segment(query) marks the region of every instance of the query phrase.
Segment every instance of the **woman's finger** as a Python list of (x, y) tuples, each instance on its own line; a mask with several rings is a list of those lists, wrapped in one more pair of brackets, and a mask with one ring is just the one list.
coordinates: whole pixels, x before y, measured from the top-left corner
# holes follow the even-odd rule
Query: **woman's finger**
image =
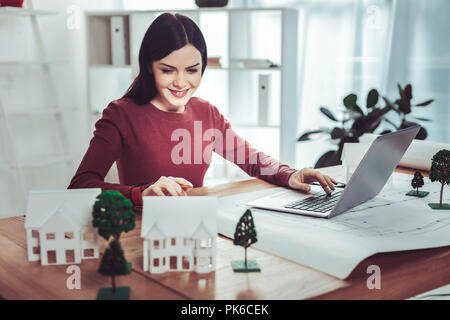
[(178, 193), (172, 185), (166, 182), (162, 183), (160, 187), (162, 188), (161, 189), (165, 190), (172, 196), (176, 196), (180, 195)]
[(183, 190), (180, 184), (176, 182), (175, 181), (170, 179), (170, 183), (176, 191), (180, 197), (181, 196), (183, 195)]
[(166, 185), (170, 185), (171, 187), (172, 193), (175, 192), (175, 194), (171, 194), (175, 196), (180, 196), (183, 194), (183, 190), (181, 188), (179, 184), (172, 179), (174, 177), (164, 177), (162, 180), (162, 182)]
[(183, 186), (186, 187), (191, 187), (192, 189), (193, 185), (193, 184), (187, 180), (183, 178), (179, 177), (168, 177), (172, 179), (178, 183), (183, 187)]
[(331, 177), (330, 177), (326, 175), (324, 175), (324, 177), (327, 182), (327, 183), (331, 190), (335, 190), (334, 184), (333, 183)]
[(302, 180), (301, 173), (300, 176), (298, 175), (293, 176), (292, 180), (290, 183), (290, 187), (294, 189), (297, 189), (301, 190), (305, 192), (309, 192), (310, 191), (310, 187), (309, 184), (305, 183), (302, 182), (303, 178)]
[(327, 194), (331, 194), (331, 192), (328, 188), (328, 184), (326, 180), (322, 174), (320, 172), (316, 171), (315, 173), (314, 171), (314, 176), (321, 185), (324, 190)]
[(164, 192), (163, 192), (159, 186), (155, 185), (154, 185), (150, 187), (150, 189), (155, 195), (160, 196), (165, 196)]

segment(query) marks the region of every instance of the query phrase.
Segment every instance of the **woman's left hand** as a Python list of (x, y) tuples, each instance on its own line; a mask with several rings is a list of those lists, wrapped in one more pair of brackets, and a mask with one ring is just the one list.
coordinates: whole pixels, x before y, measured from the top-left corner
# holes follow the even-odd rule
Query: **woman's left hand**
[(335, 190), (334, 184), (338, 184), (338, 182), (329, 176), (321, 174), (320, 172), (315, 170), (311, 168), (304, 168), (297, 171), (290, 176), (288, 183), (290, 188), (302, 190), (303, 191), (308, 192), (312, 189), (309, 184), (316, 181), (319, 182), (322, 187), (327, 194), (331, 194), (330, 190)]

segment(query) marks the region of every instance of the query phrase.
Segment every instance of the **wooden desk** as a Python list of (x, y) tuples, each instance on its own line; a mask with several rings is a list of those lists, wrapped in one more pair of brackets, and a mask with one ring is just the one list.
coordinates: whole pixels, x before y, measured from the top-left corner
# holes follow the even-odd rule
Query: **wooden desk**
[[(131, 299), (405, 299), (450, 283), (450, 247), (382, 254), (378, 254), (363, 261), (346, 280), (341, 280), (316, 270), (260, 250), (252, 248), (247, 249), (249, 257), (258, 260), (262, 267), (262, 273), (234, 273), (229, 261), (242, 257), (244, 249), (233, 245), (230, 239), (219, 237), (217, 241), (217, 263), (215, 272), (207, 275), (180, 272), (155, 275), (142, 271), (142, 242), (140, 236), (140, 218), (135, 229), (120, 238), (126, 257), (134, 264), (131, 275), (117, 277), (117, 285), (131, 285)], [(7, 299), (95, 299), (99, 287), (111, 285), (110, 278), (96, 273), (100, 260), (84, 260), (81, 265), (81, 290), (69, 290), (66, 286), (66, 280), (70, 275), (66, 273), (67, 265), (41, 267), (40, 262), (28, 262), (26, 254), (26, 241), (23, 217), (0, 219), (0, 296)], [(209, 195), (222, 196), (266, 188), (275, 187), (259, 178), (211, 187), (194, 188), (188, 195)], [(381, 290), (369, 290), (366, 286), (367, 277), (366, 270), (371, 263), (381, 267)]]

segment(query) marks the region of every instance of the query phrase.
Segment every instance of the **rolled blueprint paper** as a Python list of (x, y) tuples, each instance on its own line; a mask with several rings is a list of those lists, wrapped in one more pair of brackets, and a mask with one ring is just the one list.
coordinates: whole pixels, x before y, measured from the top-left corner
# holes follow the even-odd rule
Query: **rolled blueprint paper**
[[(399, 166), (415, 169), (429, 171), (431, 167), (432, 157), (439, 151), (443, 149), (450, 150), (450, 144), (430, 141), (418, 140), (414, 139), (402, 158), (399, 163)], [(373, 134), (364, 134), (360, 139), (360, 143), (371, 143), (379, 135)]]

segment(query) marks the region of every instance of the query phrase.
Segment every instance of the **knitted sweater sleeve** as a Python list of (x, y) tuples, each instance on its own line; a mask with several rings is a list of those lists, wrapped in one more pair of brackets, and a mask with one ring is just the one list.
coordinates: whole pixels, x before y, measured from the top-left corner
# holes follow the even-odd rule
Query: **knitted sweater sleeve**
[(214, 122), (214, 127), (220, 131), (222, 139), (214, 139), (214, 151), (226, 159), (233, 162), (243, 170), (250, 176), (259, 178), (276, 185), (283, 186), (288, 186), (288, 182), (290, 177), (296, 170), (256, 149), (249, 144), (246, 140), (239, 136), (236, 132), (232, 130), (230, 122), (218, 111), (217, 107), (211, 105)]
[(125, 137), (127, 133), (124, 118), (121, 114), (118, 106), (113, 101), (104, 110), (101, 119), (96, 122), (93, 137), (90, 142), (89, 146), (79, 166), (67, 189), (86, 188), (96, 188), (100, 187), (103, 190), (116, 190), (132, 201), (138, 211), (142, 205), (142, 200), (141, 193), (149, 184), (141, 186), (134, 186), (119, 184), (106, 183), (104, 179), (111, 166), (119, 157), (122, 151)]

